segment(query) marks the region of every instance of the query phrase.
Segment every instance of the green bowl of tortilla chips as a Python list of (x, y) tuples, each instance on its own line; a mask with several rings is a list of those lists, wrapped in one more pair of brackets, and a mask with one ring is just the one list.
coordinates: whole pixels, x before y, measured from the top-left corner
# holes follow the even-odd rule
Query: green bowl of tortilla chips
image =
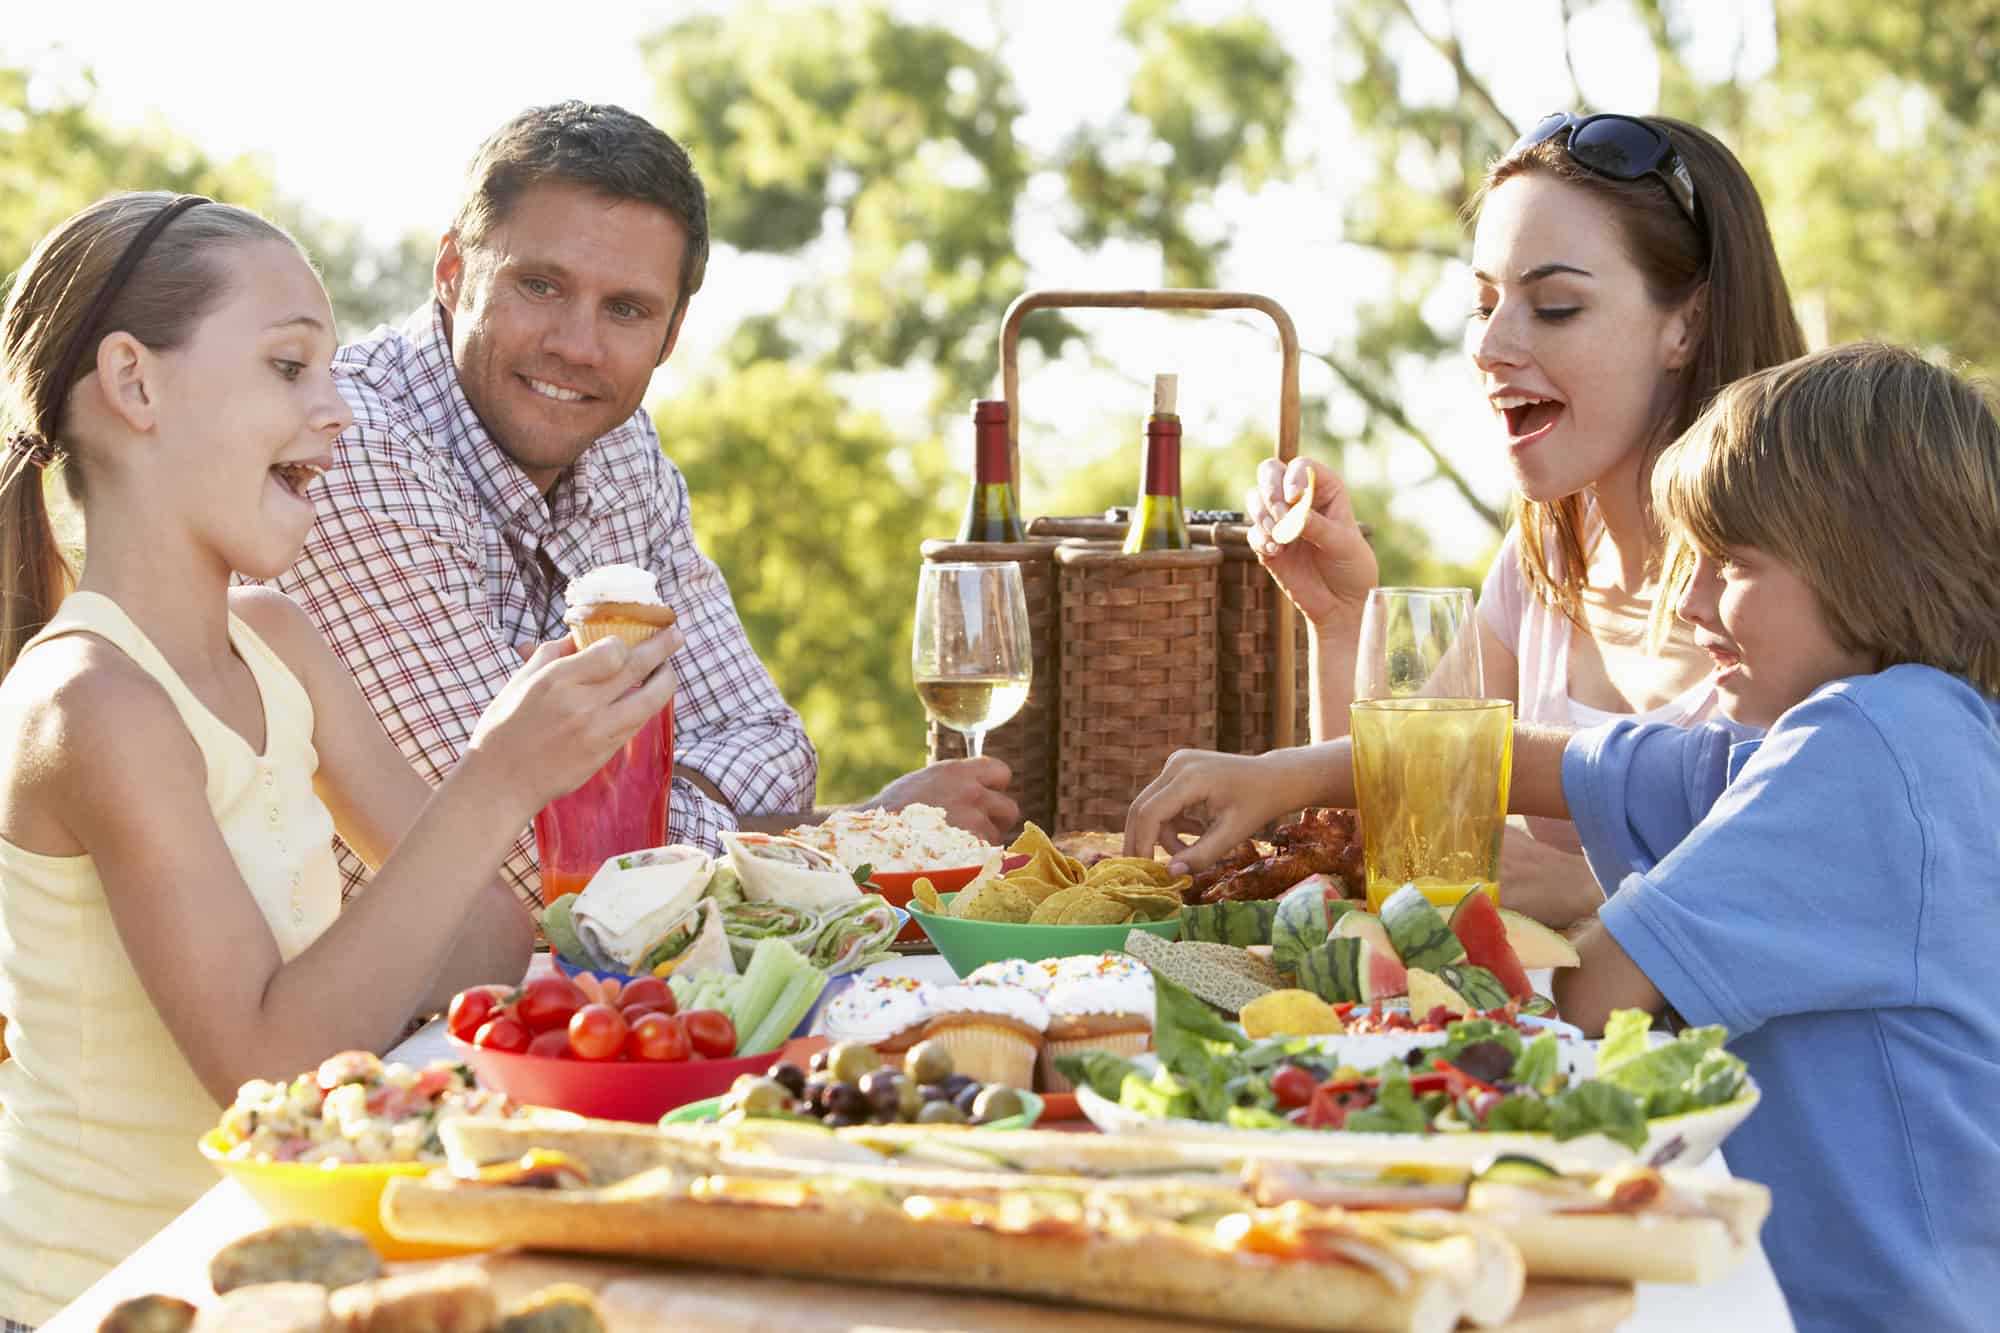
[[(971, 919), (928, 911), (921, 903), (913, 901), (908, 910), (960, 978), (986, 963), (1011, 959), (1032, 960), (1122, 950), (1128, 933), (1136, 928), (1169, 940), (1178, 939), (1182, 923), (1178, 914), (1163, 920), (1144, 920), (1102, 924), (1029, 924)], [(939, 902), (948, 908), (957, 894), (942, 895)]]

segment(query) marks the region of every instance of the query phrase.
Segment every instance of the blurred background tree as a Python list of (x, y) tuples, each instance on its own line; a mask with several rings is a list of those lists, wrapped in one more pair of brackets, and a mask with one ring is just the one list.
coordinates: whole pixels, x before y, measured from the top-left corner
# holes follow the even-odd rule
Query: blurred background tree
[[(666, 448), (690, 478), (701, 541), (727, 572), (754, 642), (822, 745), (822, 801), (854, 800), (922, 759), (923, 721), (905, 665), (920, 540), (952, 532), (964, 497), (968, 399), (993, 394), (1000, 313), (1028, 284), (1088, 286), (1138, 253), (1151, 285), (1233, 285), (1252, 224), (1322, 186), (1341, 203), (1305, 223), (1337, 246), (1343, 319), (1305, 346), (1327, 385), (1305, 402), (1301, 447), (1352, 477), (1388, 580), (1477, 583), (1486, 560), (1440, 561), (1411, 497), (1444, 496), (1473, 534), (1454, 549), (1492, 550), (1504, 518), (1503, 484), (1469, 473), (1444, 392), (1463, 371), (1464, 210), (1485, 166), (1528, 122), (1551, 108), (1658, 110), (1702, 123), (1732, 144), (1757, 180), (1808, 331), (1819, 342), (1880, 335), (2000, 368), (2000, 187), (2000, 101), (1987, 88), (2000, 53), (2000, 0), (1777, 0), (1728, 7), (1691, 0), (1565, 0), (1501, 7), (1474, 0), (1337, 0), (1322, 11), (1328, 51), (1288, 46), (1289, 0), (1229, 6), (1183, 0), (1129, 0), (1101, 69), (1123, 87), (1113, 113), (1036, 140), (1021, 131), (1040, 72), (1011, 63), (1005, 4), (959, 8), (921, 0), (800, 3), (699, 6), (642, 41), (654, 119), (690, 147), (709, 186), (720, 265), (784, 273), (784, 299), (736, 324), (698, 377), (655, 405)], [(375, 246), (343, 219), (311, 216), (275, 191), (265, 162), (211, 158), (167, 128), (110, 129), (93, 114), (91, 88), (35, 101), (24, 73), (0, 67), (0, 272), (11, 272), (50, 224), (115, 187), (213, 192), (280, 217), (314, 250), (348, 335), (423, 299), (434, 237)], [(1024, 499), (1030, 514), (1094, 512), (1131, 499), (1148, 385), (1112, 353), (1149, 316), (1040, 313), (1023, 331)], [(1236, 361), (1192, 367), (1182, 391), (1241, 399), (1245, 424), (1190, 434), (1183, 485), (1190, 507), (1235, 508), (1258, 460), (1271, 452), (1271, 338), (1246, 317)], [(1048, 386), (1077, 366), (1114, 373), (1097, 421), (1055, 421)]]

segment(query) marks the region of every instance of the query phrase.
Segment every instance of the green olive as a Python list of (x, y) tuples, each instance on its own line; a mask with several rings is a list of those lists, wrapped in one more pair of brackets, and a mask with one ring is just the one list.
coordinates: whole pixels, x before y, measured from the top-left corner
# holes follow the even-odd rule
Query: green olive
[(949, 1101), (934, 1101), (924, 1104), (917, 1117), (917, 1123), (930, 1125), (941, 1124), (965, 1124), (968, 1120), (967, 1114)]
[(734, 1105), (750, 1115), (766, 1115), (783, 1111), (791, 1105), (791, 1094), (785, 1086), (775, 1079), (767, 1077), (754, 1077), (747, 1082), (741, 1077), (732, 1088), (731, 1098)]
[(927, 1104), (921, 1086), (913, 1080), (906, 1077), (898, 1081), (899, 1104), (897, 1110), (898, 1118), (905, 1121), (916, 1121), (923, 1106)]
[(949, 1050), (939, 1041), (923, 1041), (911, 1048), (905, 1055), (904, 1068), (909, 1078), (918, 1084), (939, 1084), (949, 1078), (954, 1073), (954, 1064)]
[(828, 1053), (828, 1070), (837, 1082), (856, 1083), (866, 1074), (880, 1067), (881, 1063), (879, 1055), (872, 1047), (860, 1042), (845, 1042), (833, 1046)]
[(1013, 1088), (998, 1084), (985, 1086), (973, 1101), (971, 1117), (974, 1122), (984, 1124), (1022, 1114), (1025, 1110), (1025, 1105), (1019, 1092)]

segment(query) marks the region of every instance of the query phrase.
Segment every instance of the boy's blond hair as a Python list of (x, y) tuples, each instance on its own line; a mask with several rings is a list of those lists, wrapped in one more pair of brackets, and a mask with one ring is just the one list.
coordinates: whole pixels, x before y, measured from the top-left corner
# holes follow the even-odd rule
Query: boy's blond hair
[(1988, 391), (1906, 350), (1877, 343), (1856, 343), (1824, 350), (1745, 377), (1728, 386), (1659, 460), (1652, 478), (1653, 505), (1673, 535), (1672, 575), (1655, 610), (1655, 637), (1674, 612), (1697, 550), (1715, 557), (1732, 548), (1753, 548), (1787, 563), (1813, 588), (1830, 631), (1841, 648), (1873, 655), (1877, 669), (1914, 662), (1963, 676), (1988, 695), (2000, 695), (2000, 426)]

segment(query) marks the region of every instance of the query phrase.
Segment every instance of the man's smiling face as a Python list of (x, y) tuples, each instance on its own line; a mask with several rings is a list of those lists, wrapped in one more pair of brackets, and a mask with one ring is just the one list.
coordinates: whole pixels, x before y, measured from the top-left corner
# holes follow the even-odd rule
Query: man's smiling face
[(470, 404), (500, 448), (544, 491), (592, 444), (638, 410), (654, 369), (668, 356), (679, 328), (679, 275), (687, 237), (681, 223), (661, 208), (565, 182), (547, 182), (526, 189), (476, 248), (461, 253), (455, 234), (443, 238), (435, 270), (435, 294), (443, 308), (459, 381)]

